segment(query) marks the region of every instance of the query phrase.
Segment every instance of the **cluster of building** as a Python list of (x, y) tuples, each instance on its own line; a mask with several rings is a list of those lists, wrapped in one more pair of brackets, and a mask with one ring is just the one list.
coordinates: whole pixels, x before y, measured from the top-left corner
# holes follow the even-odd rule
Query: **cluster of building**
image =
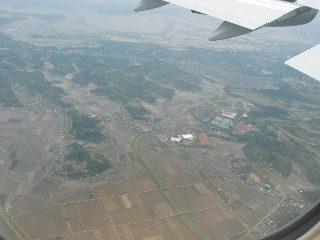
[(237, 117), (238, 113), (233, 111), (223, 111), (221, 114), (221, 116), (227, 118), (231, 119), (235, 119)]
[(215, 117), (211, 122), (212, 125), (216, 127), (222, 128), (228, 130), (234, 125), (234, 121), (236, 120), (239, 114), (237, 108), (233, 106), (229, 106), (224, 108), (223, 107), (221, 114)]
[[(222, 130), (228, 130), (227, 131), (232, 129), (232, 134), (237, 135), (242, 135), (247, 134), (253, 131), (256, 131), (257, 129), (255, 126), (239, 121), (243, 118), (247, 118), (247, 110), (249, 110), (251, 106), (245, 105), (243, 106), (228, 106), (223, 108), (220, 114), (215, 117), (211, 122), (211, 125), (217, 128), (221, 128), (220, 133), (226, 132)], [(213, 134), (216, 135), (218, 134)]]
[(183, 135), (179, 135), (176, 137), (172, 137), (170, 138), (170, 142), (174, 142), (179, 143), (183, 141), (186, 142), (193, 142), (194, 140), (194, 136), (191, 134), (187, 134)]
[(211, 124), (217, 127), (222, 128), (228, 130), (233, 126), (233, 121), (229, 119), (225, 118), (221, 116), (216, 116), (211, 122)]
[(250, 124), (247, 124), (243, 122), (240, 122), (239, 124), (235, 126), (232, 132), (233, 134), (238, 135), (243, 135), (249, 133), (255, 129), (255, 127)]
[[(252, 237), (255, 239), (261, 238), (265, 236), (269, 233), (279, 228), (278, 224), (280, 219), (280, 218), (284, 218), (280, 215), (284, 214), (284, 217), (289, 214), (293, 216), (297, 215), (298, 216), (303, 214), (306, 210), (312, 208), (313, 204), (307, 200), (301, 195), (297, 195), (293, 196), (290, 196), (285, 199), (278, 207), (277, 209), (269, 214), (267, 218), (266, 218), (257, 226), (253, 229), (252, 233)], [(295, 219), (290, 219), (293, 220)]]

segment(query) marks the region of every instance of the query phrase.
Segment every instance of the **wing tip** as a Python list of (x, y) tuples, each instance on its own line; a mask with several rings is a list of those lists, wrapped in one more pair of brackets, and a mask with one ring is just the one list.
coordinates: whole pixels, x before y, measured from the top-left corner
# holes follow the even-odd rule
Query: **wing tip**
[(165, 5), (169, 4), (169, 3), (162, 0), (141, 0), (139, 4), (132, 10), (135, 12), (139, 12), (148, 10), (164, 6)]

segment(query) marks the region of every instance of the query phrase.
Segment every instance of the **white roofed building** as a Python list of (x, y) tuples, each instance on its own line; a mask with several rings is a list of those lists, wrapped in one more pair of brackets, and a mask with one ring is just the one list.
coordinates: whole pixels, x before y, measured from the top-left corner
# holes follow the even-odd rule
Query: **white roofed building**
[(170, 141), (173, 142), (181, 143), (179, 142), (181, 142), (181, 138), (179, 138), (171, 137)]
[(182, 139), (185, 140), (190, 141), (194, 141), (194, 136), (191, 134), (187, 134), (185, 135), (181, 135)]

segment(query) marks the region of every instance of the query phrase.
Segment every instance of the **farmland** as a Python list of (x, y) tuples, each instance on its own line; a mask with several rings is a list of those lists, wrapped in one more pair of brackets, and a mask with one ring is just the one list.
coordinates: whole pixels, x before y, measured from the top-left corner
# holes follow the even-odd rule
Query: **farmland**
[[(238, 239), (257, 238), (275, 229), (312, 206), (309, 200), (302, 194), (305, 189), (311, 197), (317, 192), (317, 177), (316, 159), (319, 155), (317, 142), (319, 117), (317, 104), (319, 86), (286, 69), (279, 69), (273, 74), (274, 65), (283, 62), (277, 51), (281, 48), (288, 50), (300, 46), (297, 42), (289, 46), (282, 42), (273, 47), (273, 51), (260, 53), (245, 40), (238, 39), (232, 44), (213, 45), (200, 39), (206, 34), (194, 26), (202, 22), (211, 27), (207, 21), (198, 19), (198, 23), (188, 23), (180, 16), (166, 19), (160, 16), (136, 18), (128, 17), (133, 22), (146, 22), (150, 19), (161, 24), (156, 28), (151, 28), (152, 23), (146, 23), (148, 34), (116, 32), (112, 23), (121, 18), (78, 12), (74, 13), (61, 11), (61, 15), (46, 20), (33, 10), (13, 10), (0, 12), (0, 17), (7, 20), (0, 35), (3, 44), (0, 53), (4, 60), (0, 64), (0, 205), (1, 220), (18, 239), (40, 240), (113, 239), (119, 240), (224, 239)], [(307, 170), (311, 174), (307, 175), (302, 160), (313, 159)], [(6, 19), (12, 12), (21, 17)], [(259, 46), (264, 49), (271, 44), (267, 41)], [(184, 32), (175, 31), (183, 25)], [(177, 44), (184, 38), (186, 33), (190, 37)], [(158, 29), (164, 36), (156, 36)], [(195, 44), (206, 48), (192, 48)], [(48, 34), (52, 29), (57, 35)], [(161, 45), (153, 44), (158, 39)], [(269, 158), (270, 151), (275, 158)], [(289, 165), (281, 164), (280, 159)], [(145, 39), (143, 43), (136, 42)]]
[[(21, 197), (27, 195), (31, 191), (35, 191), (34, 186), (40, 182), (46, 180), (46, 172), (53, 166), (55, 154), (59, 152), (63, 145), (63, 141), (60, 136), (59, 125), (61, 120), (60, 116), (56, 116), (52, 114), (43, 112), (11, 111), (1, 111), (1, 127), (0, 131), (1, 141), (1, 145), (6, 150), (5, 155), (5, 159), (2, 163), (1, 181), (0, 193), (1, 191), (1, 203), (6, 206), (12, 206), (18, 203)], [(38, 204), (33, 198), (39, 198), (41, 194), (39, 191), (39, 195), (29, 195), (31, 198), (29, 204)]]
[[(33, 239), (49, 239), (60, 236), (64, 239), (84, 239), (89, 236), (97, 236), (101, 234), (105, 237), (115, 237), (121, 239), (139, 239), (147, 237), (165, 239), (179, 238), (188, 239), (196, 239), (185, 229), (184, 222), (179, 218), (183, 217), (192, 220), (192, 226), (203, 234), (209, 234), (213, 237), (242, 233), (246, 230), (239, 221), (233, 217), (227, 205), (212, 183), (203, 178), (195, 167), (179, 159), (175, 160), (176, 164), (171, 165), (166, 164), (166, 159), (174, 157), (162, 150), (152, 159), (157, 159), (159, 166), (155, 166), (155, 170), (163, 180), (165, 185), (160, 190), (151, 179), (128, 181), (111, 186), (108, 184), (95, 187), (94, 179), (91, 179), (86, 192), (59, 201), (53, 193), (52, 198), (54, 204), (26, 213), (15, 215), (15, 219), (28, 235)], [(215, 213), (217, 229), (223, 226), (227, 227), (215, 236), (212, 231), (207, 233), (206, 221), (200, 221), (205, 216), (209, 217), (211, 213)], [(172, 202), (167, 199), (168, 195), (177, 206), (171, 206)], [(186, 179), (188, 173), (193, 176)], [(41, 224), (41, 228), (36, 228), (35, 226)], [(165, 171), (163, 166), (171, 170)], [(143, 148), (150, 148), (146, 144)], [(162, 192), (164, 187), (167, 193)]]
[[(25, 197), (23, 206), (16, 205), (9, 211), (28, 236), (32, 239), (54, 239), (59, 236), (63, 239), (86, 239), (87, 237), (121, 239), (140, 239), (144, 238), (157, 239), (170, 239), (174, 238), (193, 239), (216, 239), (226, 236), (242, 236), (275, 206), (281, 199), (253, 189), (239, 182), (233, 180), (227, 175), (213, 168), (209, 169), (205, 159), (200, 159), (193, 156), (187, 161), (181, 158), (183, 150), (163, 143), (150, 135), (142, 135), (134, 140), (134, 152), (143, 167), (145, 163), (150, 171), (145, 177), (138, 179), (126, 180), (126, 170), (119, 171), (122, 164), (119, 165), (119, 169), (104, 175), (86, 179), (82, 183), (75, 181), (70, 181), (47, 178), (38, 187), (44, 190), (51, 186), (50, 194), (42, 198), (38, 194), (39, 206), (30, 205), (29, 199)], [(124, 131), (125, 125), (121, 124), (111, 124), (114, 132)], [(122, 137), (114, 139), (119, 145)], [(117, 170), (119, 178), (115, 178)], [(125, 148), (119, 151), (125, 153)]]
[[(187, 162), (172, 152), (180, 150), (162, 143), (151, 135), (142, 135), (134, 139), (134, 134), (126, 125), (120, 122), (109, 122), (108, 127), (118, 154), (122, 156), (117, 166), (106, 174), (77, 181), (59, 178), (52, 175), (50, 170), (65, 141), (61, 138), (62, 115), (45, 112), (34, 112), (10, 110), (3, 110), (1, 116), (1, 142), (7, 149), (3, 164), (8, 165), (7, 173), (3, 172), (3, 181), (1, 185), (1, 200), (10, 215), (30, 239), (53, 239), (57, 237), (64, 239), (86, 239), (87, 237), (121, 239), (138, 239), (148, 237), (152, 238), (169, 239), (175, 238), (192, 239), (200, 237), (206, 239), (214, 239), (229, 235), (242, 235), (246, 232), (246, 228), (230, 210), (229, 202), (225, 200), (225, 193), (218, 192), (214, 182), (204, 176), (195, 163), (191, 161)], [(141, 179), (129, 179), (135, 171), (131, 168), (136, 164), (129, 163), (136, 157), (142, 157), (152, 169), (151, 175), (147, 175)], [(215, 228), (210, 227), (203, 219), (210, 218), (211, 214), (217, 217), (214, 224)], [(19, 142), (28, 138), (30, 145), (27, 147)], [(131, 140), (135, 143), (132, 151), (130, 144)], [(52, 146), (51, 142), (60, 144)], [(136, 231), (142, 227), (144, 231)]]

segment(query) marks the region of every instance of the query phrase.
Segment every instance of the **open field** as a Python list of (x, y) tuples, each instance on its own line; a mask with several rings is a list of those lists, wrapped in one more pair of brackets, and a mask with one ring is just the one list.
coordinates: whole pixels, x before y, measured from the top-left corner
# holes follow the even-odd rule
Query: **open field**
[[(238, 227), (230, 228), (233, 232), (227, 235), (236, 234), (244, 234), (246, 230), (240, 221), (233, 216), (227, 203), (220, 195), (215, 185), (204, 177), (194, 165), (178, 158), (168, 151), (168, 146), (159, 142), (148, 144), (142, 144), (142, 152), (150, 152), (147, 148), (152, 148), (157, 144), (158, 152), (148, 156), (146, 161), (150, 161), (156, 178), (163, 188), (167, 188), (168, 193), (166, 195), (169, 200), (169, 202), (175, 211), (181, 212), (186, 214), (183, 222), (187, 228), (191, 228), (194, 233), (204, 236), (209, 236), (214, 237), (214, 235), (205, 228), (201, 227), (202, 217), (209, 211), (216, 208), (218, 209), (225, 208), (228, 214), (220, 214), (219, 222), (225, 219), (233, 218), (233, 222)], [(210, 219), (209, 223), (214, 225), (217, 224)], [(199, 217), (197, 218), (192, 219), (193, 214)], [(187, 225), (187, 221), (191, 221)]]
[[(115, 168), (102, 175), (76, 181), (51, 177), (42, 177), (48, 164), (54, 160), (56, 147), (50, 144), (55, 141), (53, 134), (57, 124), (48, 122), (52, 120), (49, 115), (28, 117), (22, 114), (16, 114), (14, 118), (6, 114), (1, 121), (1, 130), (4, 136), (10, 136), (11, 141), (7, 159), (10, 163), (6, 175), (7, 182), (0, 187), (4, 195), (10, 195), (10, 201), (14, 203), (8, 211), (19, 224), (30, 239), (106, 239), (165, 239), (214, 239), (229, 236), (237, 239), (247, 232), (245, 225), (252, 227), (270, 212), (281, 199), (252, 188), (231, 178), (227, 162), (231, 158), (243, 158), (242, 145), (232, 143), (216, 138), (211, 138), (212, 148), (189, 147), (181, 148), (167, 145), (151, 135), (140, 136), (124, 122), (112, 120), (106, 121), (105, 128), (109, 133), (107, 156), (115, 162)], [(66, 97), (75, 102), (75, 107), (85, 114), (96, 113), (100, 116), (111, 117), (113, 113), (104, 109), (110, 109), (113, 103), (106, 104), (106, 100), (69, 87), (66, 78), (59, 78), (65, 87)], [(143, 180), (129, 180), (143, 169), (147, 172)], [(1, 195), (1, 201), (9, 202), (5, 196)], [(38, 125), (34, 123), (26, 124), (30, 121), (39, 121)], [(41, 148), (41, 152), (34, 149), (35, 145)], [(14, 123), (22, 126), (17, 130)], [(21, 143), (30, 140), (27, 146)], [(51, 80), (55, 76), (47, 75)], [(84, 97), (88, 104), (83, 104)], [(183, 112), (178, 116), (183, 117)]]
[(217, 208), (213, 208), (204, 212), (197, 212), (188, 214), (188, 215), (192, 221), (205, 231), (211, 236), (217, 238), (224, 237), (230, 235), (240, 235), (246, 233), (246, 231), (242, 224), (232, 215), (227, 207), (221, 207)]
[[(166, 188), (166, 195), (162, 190), (158, 189), (152, 180), (127, 181), (113, 185), (112, 181), (106, 181), (108, 174), (103, 177), (92, 178), (81, 182), (77, 181), (59, 181), (55, 179), (45, 178), (31, 191), (33, 195), (27, 195), (14, 206), (10, 211), (25, 233), (32, 239), (85, 239), (90, 236), (94, 239), (129, 239), (198, 239), (188, 231), (188, 226), (212, 237), (219, 237), (234, 234), (242, 234), (246, 231), (239, 220), (232, 215), (228, 205), (211, 182), (203, 178), (194, 165), (174, 156), (169, 152), (164, 151), (165, 145), (157, 145), (158, 151), (147, 159), (156, 159), (155, 170)], [(227, 226), (229, 230), (213, 233), (208, 231), (208, 227), (202, 219), (207, 218), (208, 214), (219, 212), (219, 218), (216, 223), (211, 223), (218, 226), (223, 225)], [(191, 224), (185, 225), (185, 221), (180, 218), (192, 220)], [(174, 159), (180, 164), (173, 164), (168, 159)], [(147, 149), (149, 144), (145, 144), (143, 148)], [(97, 184), (100, 180), (103, 184)]]
[(50, 169), (54, 162), (56, 155), (63, 144), (63, 141), (60, 136), (59, 127), (61, 119), (59, 115), (46, 112), (32, 112), (24, 110), (2, 110), (1, 108), (0, 113), (1, 117), (0, 136), (1, 159), (0, 164), (0, 203), (4, 208), (3, 216), (8, 224), (13, 226), (13, 231), (18, 233), (17, 235), (22, 236), (24, 235), (11, 219), (12, 215), (6, 211), (16, 205), (15, 213), (22, 213), (37, 208), (40, 199), (47, 197), (48, 193), (52, 188), (52, 182), (46, 177), (47, 173), (45, 170)]
[[(208, 178), (216, 184), (228, 197), (231, 201), (231, 205), (234, 215), (248, 226), (253, 227), (264, 217), (270, 212), (277, 207), (283, 198), (283, 197), (268, 193), (260, 189), (254, 188), (238, 180), (236, 180), (229, 175), (229, 171), (224, 171), (225, 167), (216, 164), (217, 159), (211, 158), (211, 161), (202, 155), (200, 155), (198, 150), (192, 148), (189, 153), (192, 157), (189, 159), (206, 174)], [(219, 148), (216, 152), (219, 157), (219, 151), (225, 151), (224, 148)], [(182, 155), (181, 149), (176, 149), (176, 152), (180, 152)]]
[[(110, 236), (119, 236), (119, 239), (140, 239), (144, 237), (155, 237), (163, 235), (163, 239), (172, 239), (173, 236), (185, 236), (185, 239), (194, 239), (179, 223), (175, 217), (173, 211), (165, 201), (162, 195), (149, 180), (141, 181), (127, 182), (87, 193), (82, 194), (60, 203), (56, 202), (50, 206), (39, 209), (37, 211), (20, 215), (15, 217), (16, 220), (28, 235), (32, 239), (48, 239), (61, 236), (61, 239), (84, 239), (88, 236), (96, 235), (96, 232), (103, 232), (102, 237), (96, 239), (108, 239), (106, 233)], [(144, 229), (139, 231), (135, 230), (138, 226)], [(158, 226), (155, 230), (153, 226)], [(37, 227), (41, 225), (41, 229)]]
[[(242, 158), (241, 144), (236, 144), (212, 137), (212, 148), (190, 147), (182, 148), (165, 144), (150, 134), (136, 140), (136, 133), (120, 121), (108, 121), (105, 128), (109, 131), (113, 146), (112, 159), (119, 164), (113, 169), (102, 175), (77, 181), (48, 177), (40, 178), (44, 173), (43, 168), (54, 159), (54, 148), (50, 143), (55, 141), (52, 128), (57, 124), (45, 122), (51, 120), (48, 116), (28, 118), (34, 120), (38, 120), (40, 124), (31, 123), (27, 126), (27, 118), (22, 114), (1, 119), (10, 125), (3, 125), (0, 131), (12, 138), (7, 160), (11, 161), (6, 176), (6, 183), (0, 186), (4, 195), (10, 195), (10, 200), (14, 203), (9, 212), (19, 224), (30, 239), (112, 239), (149, 239), (153, 240), (164, 239), (215, 239), (230, 236), (237, 240), (258, 222), (277, 206), (280, 198), (250, 187), (230, 176), (230, 171), (226, 162), (230, 158)], [(129, 180), (143, 168), (150, 169), (144, 180)], [(26, 141), (27, 136), (31, 136), (29, 145), (25, 147), (20, 141)], [(34, 145), (41, 147), (42, 151), (33, 150)], [(1, 194), (1, 201), (9, 202), (7, 198)], [(19, 124), (23, 126), (17, 130), (12, 124)], [(92, 109), (83, 108), (84, 113), (90, 113)], [(143, 158), (144, 166), (139, 158), (140, 153)], [(99, 101), (94, 105), (99, 107)], [(32, 185), (37, 179), (37, 185)], [(101, 113), (104, 108), (99, 108)], [(94, 96), (90, 99), (96, 100)], [(134, 149), (137, 145), (138, 151)]]
[(43, 112), (13, 111), (1, 111), (1, 116), (7, 116), (7, 123), (4, 123), (5, 118), (2, 118), (3, 125), (0, 130), (0, 135), (6, 142), (1, 142), (1, 146), (6, 150), (4, 158), (5, 163), (2, 163), (2, 171), (0, 189), (1, 199), (1, 203), (6, 206), (11, 206), (17, 203), (20, 197), (27, 195), (30, 190), (35, 191), (34, 186), (43, 180), (46, 174), (46, 170), (52, 166), (59, 149), (64, 144), (59, 132), (60, 116), (49, 113)]
[[(283, 197), (277, 194), (282, 190), (287, 193), (296, 192), (308, 183), (301, 178), (291, 176), (285, 179), (278, 175), (272, 176), (275, 183), (280, 183), (279, 192), (264, 189), (264, 174), (258, 171), (256, 176), (262, 180), (261, 185), (247, 184), (245, 180), (238, 177), (230, 166), (233, 161), (245, 162), (244, 144), (212, 136), (206, 124), (197, 120), (190, 109), (209, 105), (210, 113), (206, 121), (222, 110), (221, 106), (238, 102), (240, 98), (226, 94), (224, 87), (230, 85), (251, 87), (253, 81), (255, 87), (275, 87), (272, 74), (261, 75), (257, 69), (260, 63), (267, 63), (267, 68), (278, 61), (277, 56), (266, 55), (272, 59), (257, 63), (249, 62), (258, 52), (242, 53), (237, 60), (234, 51), (221, 51), (222, 49), (253, 50), (273, 48), (277, 49), (291, 41), (274, 46), (266, 36), (279, 39), (287, 34), (279, 33), (268, 36), (269, 30), (263, 30), (257, 35), (250, 35), (213, 44), (207, 41), (207, 37), (217, 25), (205, 16), (195, 15), (192, 24), (186, 16), (151, 15), (110, 16), (83, 11), (70, 13), (64, 10), (59, 13), (65, 17), (58, 21), (46, 21), (31, 10), (26, 17), (26, 10), (10, 10), (22, 19), (3, 25), (0, 30), (13, 39), (38, 45), (30, 50), (30, 57), (34, 54), (33, 50), (41, 56), (39, 73), (54, 86), (65, 90), (60, 99), (71, 104), (79, 113), (101, 119), (101, 126), (105, 139), (101, 145), (87, 144), (91, 151), (100, 150), (113, 163), (113, 168), (101, 175), (75, 180), (62, 176), (53, 175), (54, 169), (50, 169), (58, 155), (64, 142), (61, 136), (59, 116), (49, 112), (32, 112), (25, 110), (0, 110), (0, 202), (7, 214), (17, 222), (30, 239), (74, 240), (79, 239), (153, 240), (192, 239), (238, 239), (253, 229), (271, 212), (277, 209)], [(133, 89), (143, 88), (147, 82), (155, 100), (140, 99), (138, 93), (128, 103), (144, 106), (149, 112), (150, 121), (140, 121), (132, 119), (123, 102), (111, 98), (113, 91), (98, 97), (91, 90), (101, 88), (98, 83), (79, 85), (72, 81), (80, 73), (85, 74), (82, 80), (86, 80), (88, 72), (100, 74), (91, 77), (101, 76), (100, 82), (110, 80), (111, 84), (120, 79), (130, 79), (119, 85), (105, 86), (107, 90), (131, 86), (120, 96), (127, 96)], [(194, 144), (168, 144), (168, 138), (189, 132), (197, 136)], [(171, 83), (188, 77), (196, 82), (197, 88), (186, 91)], [(172, 98), (160, 96), (152, 86), (160, 81), (159, 87), (169, 87), (173, 92)], [(51, 46), (78, 46), (67, 51), (56, 48), (42, 55), (42, 45)], [(291, 38), (306, 43), (313, 42), (297, 38), (293, 33)], [(119, 72), (127, 71), (124, 76), (115, 73), (113, 80), (114, 67)], [(263, 103), (275, 103), (269, 97), (265, 97)], [(164, 65), (162, 70), (150, 71), (160, 65)], [(183, 75), (175, 74), (178, 68), (183, 69)], [(250, 60), (238, 62), (244, 57)], [(197, 45), (207, 49), (196, 49)], [(83, 61), (77, 62), (82, 54)], [(258, 46), (256, 38), (262, 41)], [(155, 42), (162, 44), (156, 48)], [(167, 72), (169, 66), (174, 68)], [(246, 93), (241, 90), (237, 94)], [(193, 78), (200, 75), (201, 79)]]

